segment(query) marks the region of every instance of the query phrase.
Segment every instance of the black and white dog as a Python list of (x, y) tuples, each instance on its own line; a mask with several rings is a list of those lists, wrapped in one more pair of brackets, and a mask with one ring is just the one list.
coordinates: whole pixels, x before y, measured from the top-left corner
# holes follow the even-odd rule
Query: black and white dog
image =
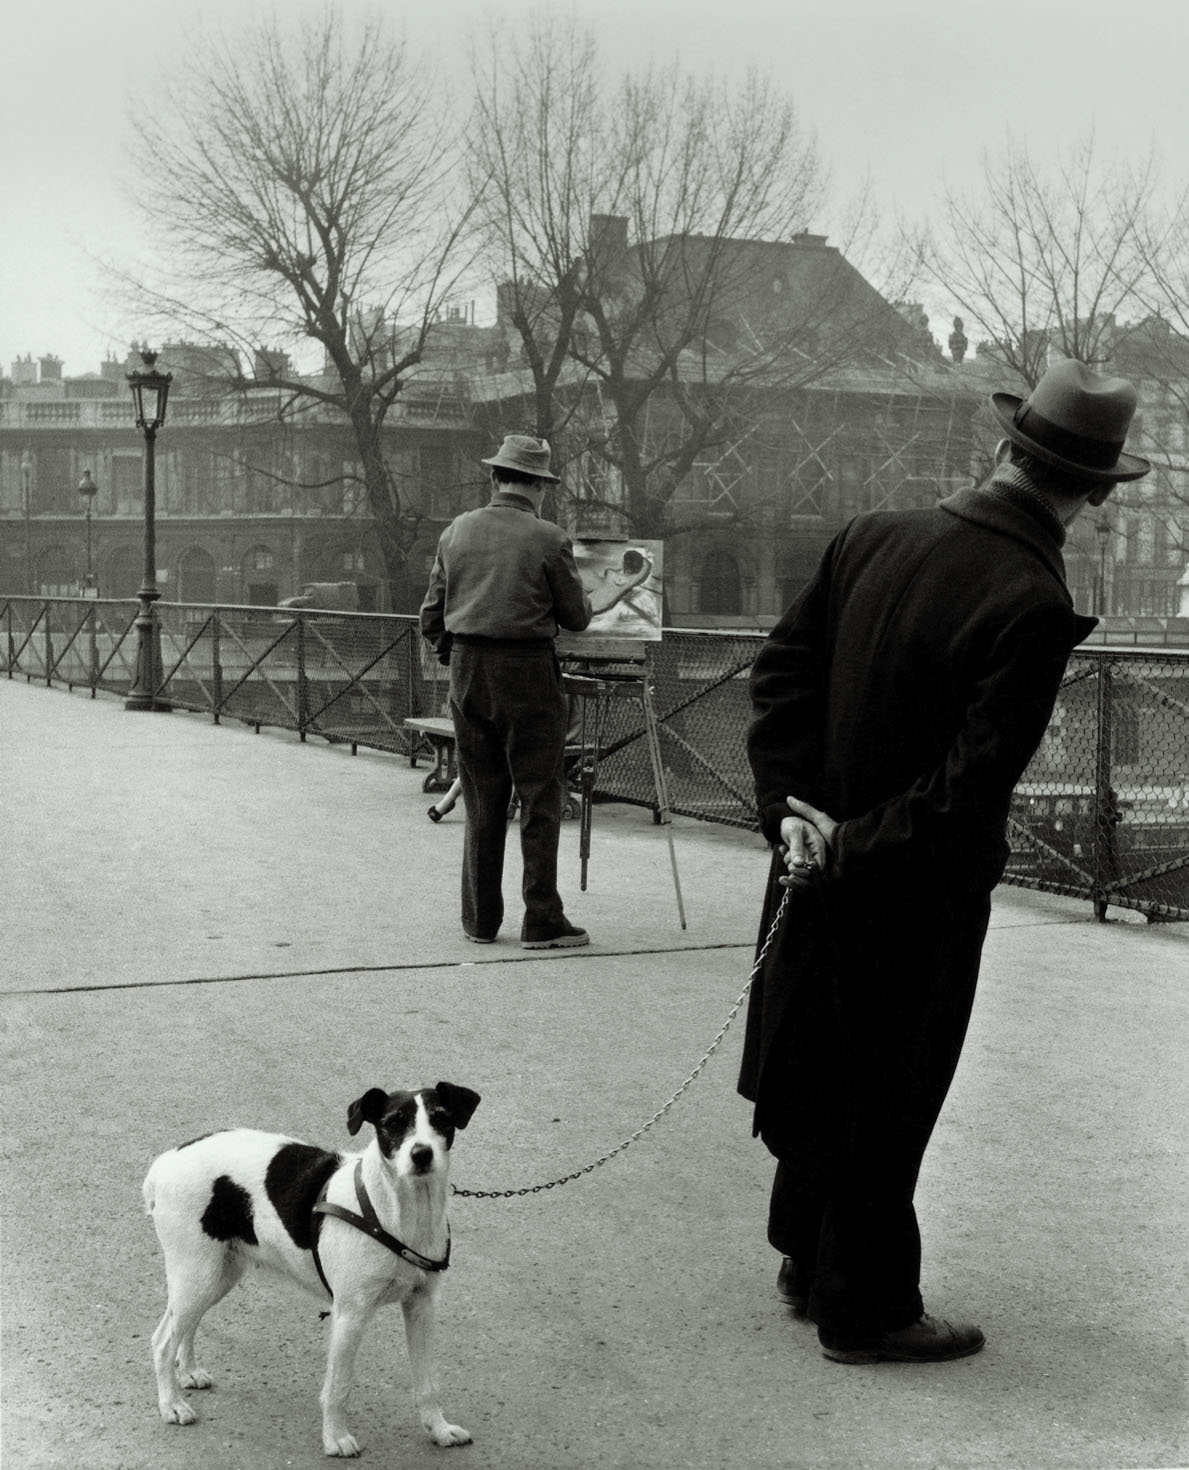
[(164, 1254), (169, 1303), (152, 1339), (161, 1415), (168, 1424), (192, 1424), (197, 1416), (182, 1390), (210, 1388), (211, 1378), (195, 1361), (194, 1337), (202, 1316), (236, 1284), (250, 1266), (264, 1267), (291, 1278), (331, 1306), (330, 1345), (322, 1395), (323, 1445), (326, 1455), (352, 1457), (361, 1452), (344, 1419), (361, 1335), (377, 1307), (399, 1301), (404, 1312), (415, 1406), (432, 1441), (443, 1446), (470, 1443), (470, 1433), (446, 1421), (439, 1404), (433, 1364), (434, 1297), (451, 1250), (447, 1214), (449, 1154), (456, 1129), (466, 1128), (481, 1098), (466, 1087), (439, 1081), (435, 1087), (389, 1093), (374, 1087), (349, 1106), (347, 1127), (353, 1136), (369, 1122), (376, 1136), (360, 1154), (338, 1154), (282, 1136), (242, 1128), (213, 1133), (158, 1156), (148, 1171), (142, 1191)]

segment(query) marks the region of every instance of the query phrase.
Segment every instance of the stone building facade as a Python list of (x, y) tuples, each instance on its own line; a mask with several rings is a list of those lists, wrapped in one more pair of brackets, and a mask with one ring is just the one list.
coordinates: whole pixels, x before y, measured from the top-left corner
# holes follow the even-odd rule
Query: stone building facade
[[(414, 612), (442, 525), (488, 496), (481, 459), (503, 433), (531, 427), (531, 384), (506, 319), (478, 327), (469, 313), (457, 313), (431, 335), (431, 350), (386, 420), (384, 453), (402, 503), (408, 574), (403, 588), (391, 583), (381, 557), (347, 425), (320, 405), (293, 412), (270, 383), (275, 365), (262, 356), (245, 377), (231, 361), (221, 364), (237, 391), (213, 391), (184, 344), (163, 347), (159, 364), (175, 373), (167, 421), (156, 440), (158, 581), (166, 599), (197, 604), (273, 605), (311, 583), (354, 583), (360, 610)], [(771, 625), (808, 579), (827, 541), (859, 510), (927, 505), (982, 476), (989, 466), (995, 435), (984, 405), (991, 389), (1006, 386), (985, 353), (946, 358), (922, 338), (919, 318), (884, 305), (887, 329), (880, 351), (793, 380), (756, 380), (740, 388), (732, 425), (704, 448), (670, 496), (664, 529), (666, 620), (675, 626), (762, 629)], [(87, 502), (77, 489), (86, 470), (99, 488), (90, 506), (91, 574), (101, 596), (133, 600), (143, 569), (143, 439), (135, 428), (125, 374), (134, 361), (104, 363), (97, 375), (63, 377), (61, 360), (23, 358), (0, 385), (0, 593), (75, 596), (87, 580)], [(1105, 516), (1080, 522), (1065, 555), (1071, 586), (1081, 610), (1161, 618), (1177, 613), (1186, 568), (1189, 347), (1158, 330), (1159, 363), (1133, 332), (1116, 365), (1141, 383), (1141, 407), (1132, 442), (1158, 469), (1135, 489), (1112, 497)], [(625, 537), (633, 533), (615, 477), (577, 454), (547, 509), (576, 536)], [(818, 236), (766, 251), (784, 293), (806, 270), (805, 252), (824, 249)], [(562, 388), (588, 416), (602, 412), (590, 379), (576, 377)], [(664, 436), (672, 406), (661, 391), (650, 409), (649, 432)], [(749, 320), (756, 320), (760, 302), (748, 300)]]

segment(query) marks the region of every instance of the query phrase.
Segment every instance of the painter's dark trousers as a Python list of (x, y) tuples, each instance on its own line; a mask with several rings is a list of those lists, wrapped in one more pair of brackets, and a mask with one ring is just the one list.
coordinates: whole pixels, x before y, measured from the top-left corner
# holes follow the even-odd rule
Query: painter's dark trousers
[(477, 937), (494, 938), (503, 918), (502, 874), (510, 803), (514, 790), (519, 799), (525, 927), (539, 928), (559, 924), (565, 915), (557, 889), (557, 855), (562, 814), (567, 794), (564, 765), (568, 706), (553, 640), (492, 640), (455, 636), (450, 658), (450, 699), (455, 732), (458, 767), (466, 813), (462, 878), (462, 923), (466, 932)]

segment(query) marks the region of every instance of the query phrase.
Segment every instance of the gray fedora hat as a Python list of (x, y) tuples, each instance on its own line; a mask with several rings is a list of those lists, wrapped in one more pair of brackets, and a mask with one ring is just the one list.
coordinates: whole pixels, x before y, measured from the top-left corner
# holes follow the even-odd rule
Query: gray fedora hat
[(1150, 461), (1122, 451), (1138, 398), (1134, 386), (1126, 379), (1101, 376), (1077, 360), (1065, 359), (1051, 365), (1026, 398), (1003, 392), (992, 393), (991, 406), (1010, 441), (1040, 459), (1081, 477), (1106, 483), (1137, 479), (1150, 472)]
[(551, 472), (550, 463), (551, 451), (547, 441), (530, 436), (509, 433), (495, 456), (480, 461), (483, 465), (508, 468), (544, 481), (557, 482), (559, 477)]

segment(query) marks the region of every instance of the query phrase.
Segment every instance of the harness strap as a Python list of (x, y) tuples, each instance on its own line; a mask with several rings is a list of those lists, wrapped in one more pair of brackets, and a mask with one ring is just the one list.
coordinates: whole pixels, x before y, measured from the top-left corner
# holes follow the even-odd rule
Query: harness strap
[[(355, 1191), (360, 1210), (358, 1214), (346, 1208), (330, 1202), (326, 1198), (330, 1181), (326, 1180), (311, 1213), (332, 1216), (352, 1225), (417, 1268), (430, 1272), (439, 1272), (447, 1269), (450, 1262), (451, 1246), (449, 1236), (444, 1257), (439, 1260), (422, 1255), (385, 1230), (380, 1221), (364, 1185), (362, 1175), (362, 1159), (358, 1159), (354, 1175)], [(320, 1278), (332, 1300), (333, 1293), (322, 1266), (315, 1235), (311, 1244), (313, 1259)]]

